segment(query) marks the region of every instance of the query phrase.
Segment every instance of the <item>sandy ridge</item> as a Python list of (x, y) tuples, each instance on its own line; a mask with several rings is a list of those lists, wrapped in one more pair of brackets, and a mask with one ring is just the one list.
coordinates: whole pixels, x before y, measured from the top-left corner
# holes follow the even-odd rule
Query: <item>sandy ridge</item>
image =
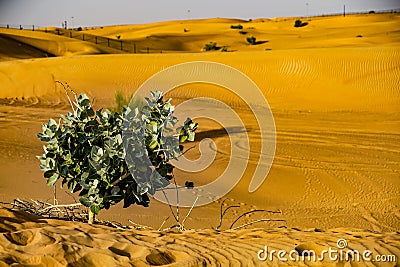
[[(300, 252), (305, 249), (313, 250), (320, 254), (323, 249), (337, 249), (337, 239), (345, 239), (348, 243), (348, 247), (344, 249), (371, 250), (373, 254), (392, 255), (400, 256), (400, 238), (397, 232), (377, 233), (370, 231), (351, 229), (330, 229), (326, 231), (318, 229), (260, 229), (215, 232), (215, 230), (191, 230), (179, 233), (173, 231), (163, 232), (144, 230), (118, 230), (103, 226), (92, 226), (82, 223), (71, 223), (55, 220), (46, 220), (20, 212), (14, 212), (4, 209), (0, 209), (0, 213), (2, 220), (0, 224), (0, 265), (16, 263), (52, 266), (133, 266), (163, 265), (170, 266), (217, 266), (228, 264), (235, 266), (272, 266), (276, 264), (283, 266), (297, 266), (299, 262), (289, 261), (281, 264), (276, 256), (271, 260), (261, 261), (256, 257), (266, 244), (270, 249), (291, 251), (296, 249)], [(315, 266), (342, 266), (344, 262), (339, 261), (333, 262), (328, 259), (319, 263), (308, 262), (307, 259), (299, 259), (303, 264)], [(374, 266), (374, 263), (360, 262), (364, 266)], [(394, 266), (395, 262), (385, 265), (379, 266)]]

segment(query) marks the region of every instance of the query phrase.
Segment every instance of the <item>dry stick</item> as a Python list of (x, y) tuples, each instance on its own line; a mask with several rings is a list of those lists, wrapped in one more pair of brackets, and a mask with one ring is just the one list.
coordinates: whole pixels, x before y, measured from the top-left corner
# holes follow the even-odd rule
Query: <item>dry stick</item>
[(133, 222), (134, 221), (128, 220), (129, 222), (130, 223), (134, 225), (135, 227), (140, 228), (153, 230), (152, 229), (151, 227), (141, 225)]
[(163, 188), (161, 188), (162, 191), (167, 201), (172, 214), (175, 220), (179, 223), (179, 221), (175, 215), (175, 214), (170, 203), (168, 198)]
[(223, 218), (229, 209), (230, 210), (232, 208), (240, 208), (240, 206), (239, 205), (235, 205), (229, 206), (223, 211), (225, 212), (222, 212), (222, 207), (224, 203), (227, 199), (225, 199), (221, 202), (220, 209), (220, 220), (219, 224), (216, 228), (216, 230), (220, 230), (218, 229), (222, 226), (222, 222)]
[(185, 217), (182, 222), (182, 226), (183, 226), (185, 221), (188, 217), (193, 209), (199, 197), (200, 196), (197, 196), (189, 211)]
[(231, 230), (235, 230), (251, 225), (255, 223), (269, 221), (275, 221), (286, 222), (286, 220), (282, 219), (258, 219), (260, 220), (256, 220), (249, 223), (244, 224), (240, 226), (234, 228), (230, 228)]
[(180, 225), (179, 220), (179, 196), (178, 187), (177, 185), (175, 175), (173, 179), (174, 181), (175, 186), (177, 201), (177, 208), (176, 213), (177, 221)]
[(68, 99), (70, 104), (73, 111), (74, 113), (75, 111), (72, 100), (71, 99), (68, 93), (66, 86), (64, 85), (65, 84), (59, 81), (55, 81), (55, 82), (60, 84), (62, 85)]
[(280, 213), (280, 214), (283, 212), (279, 211), (274, 211), (259, 209), (255, 210), (254, 210), (246, 212), (239, 216), (231, 225), (229, 229), (232, 229), (234, 224), (241, 218), (246, 215), (249, 214), (257, 212), (263, 212), (276, 213)]
[(169, 215), (166, 219), (165, 218), (161, 225), (158, 229), (159, 232), (163, 226), (170, 217)]
[(57, 209), (61, 208), (74, 207), (80, 206), (83, 204), (79, 203), (74, 203), (74, 204), (58, 205), (50, 205), (50, 206), (40, 210), (37, 212), (46, 212), (44, 211), (50, 210), (54, 208)]
[(66, 83), (67, 87), (73, 94), (75, 98), (76, 101), (77, 99), (77, 93), (70, 87), (68, 83)]
[(125, 176), (120, 177), (110, 185), (114, 186), (123, 180), (127, 178), (132, 174), (128, 173), (124, 175)]
[(196, 147), (195, 145), (191, 147), (190, 147), (183, 152), (178, 156), (178, 158), (183, 155), (185, 154), (192, 149)]

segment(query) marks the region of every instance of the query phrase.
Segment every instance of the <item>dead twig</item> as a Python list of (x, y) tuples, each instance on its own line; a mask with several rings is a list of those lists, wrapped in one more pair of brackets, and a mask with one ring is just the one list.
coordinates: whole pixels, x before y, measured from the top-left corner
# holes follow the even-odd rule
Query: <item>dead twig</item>
[(234, 224), (240, 219), (245, 216), (252, 213), (259, 212), (265, 212), (275, 214), (279, 214), (283, 213), (279, 210), (280, 211), (275, 211), (260, 209), (255, 209), (257, 210), (252, 210), (244, 213), (240, 215), (237, 219), (234, 220), (229, 229), (232, 229)]
[(221, 203), (220, 208), (220, 219), (219, 224), (216, 228), (217, 232), (219, 230), (222, 225), (223, 218), (229, 209), (230, 210), (232, 208), (240, 208), (240, 206), (239, 205), (235, 205), (229, 206), (223, 211), (222, 212), (222, 207), (225, 202), (228, 199), (224, 199)]
[(76, 93), (70, 88), (68, 84), (66, 85), (60, 81), (58, 81), (58, 80), (54, 82), (61, 84), (65, 92), (70, 104), (73, 111), (75, 114), (75, 109), (72, 101), (68, 93), (68, 90), (72, 91), (74, 93), (75, 99), (76, 97)]
[(170, 217), (169, 215), (165, 220), (164, 218), (164, 220), (158, 229), (159, 232), (161, 230), (163, 226)]
[(260, 222), (272, 222), (270, 221), (279, 222), (285, 222), (286, 224), (286, 220), (282, 219), (267, 219), (263, 218), (265, 219), (260, 219), (244, 224), (234, 228), (230, 228), (230, 230), (237, 230), (253, 224)]
[(83, 205), (80, 203), (74, 203), (74, 204), (58, 205), (51, 205), (38, 211), (39, 212), (44, 212), (50, 209), (57, 209), (62, 208), (75, 207)]
[(182, 223), (182, 228), (184, 225), (184, 223), (192, 211), (199, 197), (197, 196), (190, 209), (184, 219), (183, 218), (181, 225)]

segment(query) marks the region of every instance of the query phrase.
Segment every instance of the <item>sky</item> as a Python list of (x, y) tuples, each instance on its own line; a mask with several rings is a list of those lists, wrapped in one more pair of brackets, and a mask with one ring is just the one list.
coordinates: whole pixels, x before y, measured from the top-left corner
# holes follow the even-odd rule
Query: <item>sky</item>
[(246, 19), (318, 15), (343, 12), (344, 4), (347, 12), (354, 12), (376, 10), (400, 9), (400, 0), (140, 0), (51, 0), (0, 0), (0, 26), (5, 24), (16, 25), (36, 25), (40, 27), (49, 26), (61, 26), (63, 21), (67, 21), (68, 27), (131, 24), (137, 24), (171, 20), (210, 18), (239, 18)]

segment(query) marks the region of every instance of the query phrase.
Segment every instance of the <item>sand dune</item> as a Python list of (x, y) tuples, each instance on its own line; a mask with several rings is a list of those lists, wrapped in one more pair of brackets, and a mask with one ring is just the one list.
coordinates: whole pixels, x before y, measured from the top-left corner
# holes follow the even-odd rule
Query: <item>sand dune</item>
[[(220, 46), (227, 46), (229, 51), (263, 51), (267, 49), (277, 50), (338, 47), (354, 47), (385, 46), (389, 43), (399, 43), (400, 37), (396, 30), (399, 26), (399, 14), (388, 14), (354, 15), (344, 17), (339, 16), (329, 17), (314, 17), (302, 20), (309, 23), (306, 27), (298, 28), (293, 27), (296, 18), (259, 19), (249, 21), (230, 19), (187, 20), (138, 25), (114, 26), (90, 29), (86, 32), (115, 39), (117, 35), (123, 40), (133, 41), (156, 50), (191, 52), (200, 52), (206, 43), (215, 42)], [(247, 44), (246, 37), (254, 35), (261, 44), (252, 46)], [(230, 29), (238, 24), (242, 25), (243, 29)]]
[[(347, 260), (339, 260), (333, 261), (328, 258), (318, 263), (313, 262), (313, 258), (308, 256), (295, 258), (296, 252), (300, 255), (305, 250), (313, 250), (319, 258), (323, 250), (334, 249), (345, 252), (350, 249), (361, 251), (370, 250), (373, 256), (378, 255), (399, 255), (399, 237), (397, 233), (378, 233), (353, 229), (340, 228), (323, 231), (316, 229), (258, 229), (227, 231), (217, 232), (213, 230), (192, 230), (184, 232), (141, 230), (136, 229), (118, 230), (103, 226), (90, 226), (86, 224), (65, 222), (57, 220), (46, 220), (19, 212), (11, 212), (4, 209), (0, 209), (1, 220), (0, 225), (0, 264), (6, 266), (16, 263), (39, 266), (177, 266), (219, 266), (223, 265), (248, 266), (301, 266), (343, 266)], [(281, 262), (275, 254), (270, 258), (269, 254), (266, 260), (258, 260), (258, 254), (260, 250), (265, 250), (265, 245), (271, 251), (285, 250), (289, 254), (282, 256), (289, 261)], [(393, 266), (397, 262), (385, 263), (367, 262), (361, 258), (357, 262), (357, 256), (353, 255), (351, 263), (360, 266)], [(341, 250), (336, 243), (338, 239), (345, 239), (349, 246)], [(290, 251), (294, 260), (290, 260), (289, 255)], [(261, 259), (265, 254), (260, 254)]]
[[(36, 137), (42, 123), (70, 110), (64, 91), (55, 81), (66, 82), (79, 92), (84, 92), (95, 99), (95, 108), (114, 106), (114, 93), (120, 91), (126, 95), (133, 93), (144, 81), (159, 71), (176, 64), (195, 61), (210, 61), (226, 64), (242, 72), (255, 82), (269, 103), (274, 116), (277, 132), (277, 149), (271, 170), (264, 184), (254, 193), (248, 193), (248, 186), (256, 167), (265, 164), (258, 162), (262, 142), (259, 128), (251, 111), (242, 99), (220, 86), (197, 83), (181, 86), (168, 93), (176, 105), (187, 99), (205, 96), (223, 101), (236, 111), (246, 127), (250, 141), (250, 156), (244, 177), (227, 196), (230, 205), (241, 206), (228, 214), (225, 223), (232, 222), (239, 214), (252, 209), (282, 210), (281, 218), (287, 223), (263, 222), (251, 225), (265, 230), (228, 231), (217, 234), (211, 230), (192, 231), (183, 234), (131, 231), (121, 232), (102, 227), (76, 226), (63, 222), (31, 218), (2, 209), (0, 259), (8, 264), (15, 262), (37, 264), (41, 262), (73, 266), (97, 260), (96, 253), (104, 254), (106, 266), (134, 264), (139, 266), (160, 261), (171, 261), (172, 267), (206, 263), (212, 266), (229, 258), (238, 263), (257, 265), (256, 252), (267, 243), (276, 248), (291, 248), (313, 241), (317, 247), (331, 245), (340, 237), (345, 238), (356, 247), (370, 248), (377, 252), (393, 253), (399, 257), (400, 182), (399, 156), (400, 146), (400, 76), (398, 14), (376, 14), (339, 17), (312, 18), (307, 26), (300, 29), (293, 28), (294, 19), (255, 20), (251, 22), (223, 19), (167, 22), (144, 25), (105, 27), (83, 32), (110, 37), (121, 34), (121, 39), (135, 41), (174, 53), (152, 54), (91, 55), (111, 52), (93, 44), (45, 33), (0, 29), (2, 43), (0, 69), (0, 164), (1, 173), (0, 201), (9, 202), (17, 197), (47, 200), (53, 198), (53, 190), (45, 184), (35, 156), (42, 154), (42, 145)], [(198, 137), (187, 157), (198, 158), (200, 138), (213, 138), (218, 150), (215, 161), (210, 167), (199, 173), (188, 173), (177, 170), (176, 175), (179, 182), (189, 179), (199, 185), (213, 181), (228, 165), (231, 156), (229, 137), (221, 125), (207, 118), (200, 118)], [(152, 200), (149, 208), (135, 207), (124, 209), (119, 205), (101, 213), (99, 218), (130, 224), (128, 220), (157, 229), (170, 213), (168, 206)], [(220, 200), (212, 204), (194, 209), (186, 224), (187, 228), (215, 229), (219, 221)], [(245, 37), (229, 27), (240, 23), (252, 35), (269, 42), (253, 46), (246, 44)], [(199, 52), (209, 40), (228, 46), (233, 52)], [(57, 197), (61, 203), (73, 203), (75, 198), (59, 188)], [(244, 217), (243, 223), (270, 215)], [(18, 240), (32, 240), (28, 246), (17, 245)], [(208, 109), (202, 104), (193, 107), (193, 112)], [(54, 250), (52, 260), (41, 255)], [(243, 150), (243, 139), (233, 145)], [(58, 57), (41, 58), (44, 52)], [(16, 42), (23, 45), (19, 48), (12, 48)], [(345, 266), (343, 262), (332, 266)]]
[[(92, 43), (77, 40), (53, 34), (37, 31), (24, 31), (12, 29), (0, 29), (0, 35), (13, 43), (6, 43), (3, 49), (7, 49), (7, 57), (2, 58), (11, 58), (19, 59), (17, 51), (13, 51), (12, 49), (15, 45), (22, 46), (27, 46), (44, 52), (50, 55), (61, 56), (104, 54), (113, 53), (111, 54), (121, 53), (121, 51), (103, 46), (98, 46)], [(36, 56), (30, 56), (33, 58)]]
[(7, 60), (22, 59), (37, 58), (54, 56), (50, 54), (33, 46), (28, 45), (19, 43), (13, 39), (5, 35), (0, 35), (0, 60)]

